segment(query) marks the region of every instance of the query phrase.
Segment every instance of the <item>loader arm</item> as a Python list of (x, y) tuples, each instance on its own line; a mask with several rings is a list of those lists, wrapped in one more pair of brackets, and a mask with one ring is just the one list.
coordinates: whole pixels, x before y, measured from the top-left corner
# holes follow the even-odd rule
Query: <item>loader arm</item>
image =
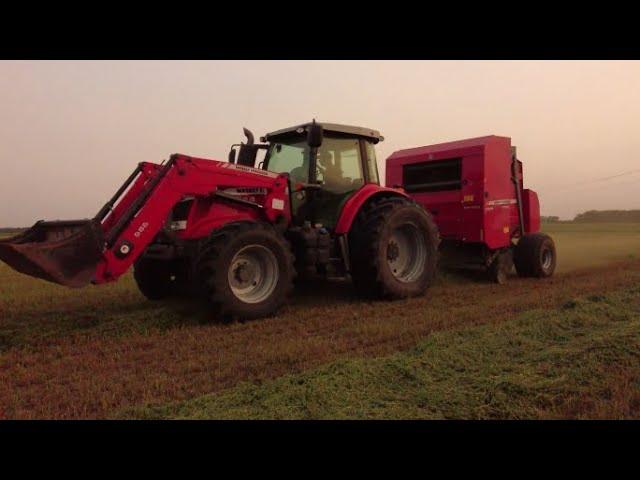
[[(185, 197), (213, 198), (217, 201), (230, 203), (236, 218), (274, 223), (278, 221), (290, 222), (290, 214), (287, 175), (274, 173), (212, 160), (201, 159), (175, 153), (164, 165), (142, 162), (92, 220), (69, 222), (39, 222), (28, 231), (16, 237), (0, 241), (0, 258), (15, 269), (26, 274), (71, 287), (78, 287), (91, 283), (100, 284), (115, 280), (127, 271), (161, 230), (174, 206)], [(267, 192), (262, 203), (249, 202), (224, 194), (225, 188), (260, 188)], [(69, 224), (65, 233), (60, 233), (60, 223)]]

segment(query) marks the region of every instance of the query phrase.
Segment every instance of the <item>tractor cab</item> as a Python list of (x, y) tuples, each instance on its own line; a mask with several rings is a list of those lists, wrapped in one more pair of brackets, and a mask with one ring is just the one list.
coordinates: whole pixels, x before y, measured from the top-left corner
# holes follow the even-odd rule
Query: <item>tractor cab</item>
[(327, 123), (318, 123), (314, 121), (269, 133), (261, 138), (262, 144), (253, 144), (252, 135), (246, 133), (249, 142), (240, 146), (240, 153), (238, 163), (253, 167), (258, 149), (266, 149), (266, 154), (260, 168), (274, 172), (289, 174), (291, 195), (292, 218), (295, 225), (300, 225), (307, 221), (332, 229), (336, 224), (344, 203), (358, 190), (366, 184), (371, 183), (379, 185), (379, 179), (374, 145), (383, 139), (379, 132), (365, 128)]

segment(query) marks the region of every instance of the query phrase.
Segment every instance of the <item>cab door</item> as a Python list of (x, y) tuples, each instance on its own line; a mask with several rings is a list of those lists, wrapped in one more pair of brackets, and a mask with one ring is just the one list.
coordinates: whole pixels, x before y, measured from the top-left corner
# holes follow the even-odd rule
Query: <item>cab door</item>
[(363, 168), (361, 147), (359, 138), (345, 138), (325, 136), (322, 144), (318, 150), (316, 162), (317, 168), (316, 176), (321, 187), (314, 193), (312, 210), (315, 223), (319, 223), (330, 229), (334, 228), (338, 220), (339, 215), (345, 202), (359, 189), (364, 185), (365, 179)]
[(289, 174), (289, 182), (291, 214), (294, 225), (301, 225), (308, 217), (308, 192), (298, 189), (298, 184), (309, 182), (309, 160), (310, 150), (305, 140), (288, 143), (280, 143), (276, 142), (270, 145), (263, 164), (263, 168), (272, 172)]

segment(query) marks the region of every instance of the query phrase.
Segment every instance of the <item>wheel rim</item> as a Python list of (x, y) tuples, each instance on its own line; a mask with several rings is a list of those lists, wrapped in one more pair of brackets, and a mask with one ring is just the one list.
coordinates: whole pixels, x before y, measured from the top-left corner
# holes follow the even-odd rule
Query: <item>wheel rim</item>
[(279, 277), (279, 270), (276, 257), (270, 249), (260, 245), (248, 245), (236, 253), (230, 264), (228, 272), (228, 282), (233, 293), (237, 298), (246, 303), (260, 303), (269, 297), (276, 288)]
[(542, 255), (542, 267), (545, 271), (549, 270), (552, 264), (553, 260), (553, 255), (551, 250), (549, 249), (544, 249)]
[(426, 246), (423, 237), (419, 229), (413, 224), (406, 224), (393, 229), (387, 245), (387, 263), (394, 277), (401, 282), (406, 283), (412, 282), (418, 279), (424, 273), (427, 253)]

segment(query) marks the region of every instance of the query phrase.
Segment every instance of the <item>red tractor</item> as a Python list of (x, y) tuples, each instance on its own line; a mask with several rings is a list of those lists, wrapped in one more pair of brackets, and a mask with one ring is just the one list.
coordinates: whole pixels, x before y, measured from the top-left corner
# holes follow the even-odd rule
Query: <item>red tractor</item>
[(438, 227), (442, 241), (440, 247), (441, 265), (460, 267), (478, 266), (486, 268), (492, 279), (499, 283), (504, 283), (515, 262), (516, 271), (521, 276), (546, 277), (553, 275), (556, 264), (555, 242), (547, 235), (539, 232), (540, 220), (538, 196), (533, 190), (523, 189), (523, 165), (516, 157), (516, 150), (508, 137), (488, 136), (397, 151), (386, 160), (386, 184), (403, 188), (417, 202), (431, 213)]
[[(301, 277), (312, 275), (351, 277), (357, 291), (370, 298), (400, 298), (422, 294), (435, 275), (439, 235), (431, 214), (410, 198), (401, 188), (380, 187), (374, 146), (384, 138), (375, 130), (334, 124), (319, 124), (313, 122), (266, 134), (258, 145), (246, 129), (247, 142), (229, 154), (229, 163), (175, 154), (164, 164), (141, 163), (110, 200), (92, 220), (39, 222), (23, 234), (0, 242), (0, 258), (19, 272), (71, 287), (115, 281), (133, 265), (135, 279), (144, 296), (156, 301), (179, 293), (197, 293), (206, 298), (221, 316), (252, 318), (273, 314), (285, 301), (297, 271)], [(257, 152), (264, 149), (264, 160), (255, 168)]]

